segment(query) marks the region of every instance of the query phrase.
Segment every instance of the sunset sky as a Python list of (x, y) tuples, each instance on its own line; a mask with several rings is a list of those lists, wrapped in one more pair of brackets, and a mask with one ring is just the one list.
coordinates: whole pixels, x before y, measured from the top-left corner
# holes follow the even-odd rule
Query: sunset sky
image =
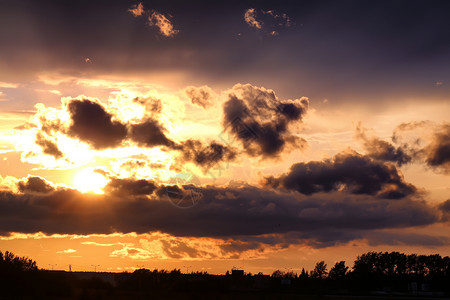
[(322, 259), (331, 267), (339, 259), (351, 266), (357, 255), (369, 251), (398, 251), (410, 253), (450, 255), (450, 18), (449, 1), (176, 1), (1, 0), (0, 5), (0, 250), (33, 258), (41, 268), (69, 270), (132, 271), (137, 268), (179, 269), (220, 274), (235, 267), (251, 273), (311, 269)]

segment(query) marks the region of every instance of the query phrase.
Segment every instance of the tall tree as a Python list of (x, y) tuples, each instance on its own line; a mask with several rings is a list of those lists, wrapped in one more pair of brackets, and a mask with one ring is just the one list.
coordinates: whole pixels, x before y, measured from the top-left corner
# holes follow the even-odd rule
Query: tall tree
[(344, 278), (347, 273), (349, 267), (345, 266), (345, 261), (341, 261), (335, 263), (334, 267), (331, 268), (329, 273), (328, 276), (331, 279), (340, 279)]
[(312, 278), (322, 279), (326, 277), (328, 273), (327, 270), (327, 264), (323, 261), (321, 261), (316, 263), (315, 268), (311, 271), (310, 276)]

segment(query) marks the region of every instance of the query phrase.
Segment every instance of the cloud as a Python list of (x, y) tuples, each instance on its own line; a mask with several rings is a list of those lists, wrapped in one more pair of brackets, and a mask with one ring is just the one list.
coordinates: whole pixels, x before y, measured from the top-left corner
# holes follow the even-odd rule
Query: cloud
[(77, 252), (77, 250), (71, 249), (65, 249), (67, 250), (57, 251), (58, 254), (69, 254)]
[(156, 11), (149, 12), (148, 20), (148, 24), (151, 26), (155, 26), (159, 28), (160, 34), (166, 37), (172, 37), (179, 33), (179, 30), (174, 29), (174, 27), (170, 20), (164, 15)]
[(383, 161), (393, 162), (400, 166), (412, 162), (412, 156), (406, 152), (408, 151), (405, 146), (401, 147), (396, 147), (390, 143), (375, 137), (368, 137), (364, 128), (359, 124), (356, 130), (356, 137), (363, 142), (363, 145), (366, 151), (368, 156), (375, 159)]
[(0, 101), (8, 101), (5, 97), (4, 99), (5, 94), (4, 93), (0, 91)]
[(55, 189), (53, 185), (48, 182), (43, 178), (34, 176), (29, 176), (24, 180), (18, 181), (17, 186), (18, 186), (18, 190), (22, 193), (33, 193), (48, 194), (55, 191)]
[(129, 134), (130, 139), (138, 144), (138, 145), (147, 147), (164, 146), (171, 148), (175, 148), (175, 143), (171, 140), (167, 138), (163, 131), (165, 130), (156, 120), (148, 119), (141, 123), (135, 124), (131, 124)]
[(427, 121), (418, 122), (404, 123), (399, 125), (394, 132), (393, 139), (395, 142), (400, 143), (409, 148), (414, 154), (415, 159), (424, 163), (434, 169), (446, 173), (450, 173), (450, 123), (446, 122), (440, 124)]
[(289, 190), (293, 190), (306, 195), (322, 192), (345, 191), (355, 194), (362, 194), (373, 195), (380, 198), (399, 199), (416, 193), (416, 188), (412, 185), (405, 182), (403, 176), (393, 165), (380, 162), (354, 152), (342, 152), (329, 159), (322, 161), (313, 161), (305, 163), (299, 163), (292, 165), (289, 172), (278, 177), (269, 176), (265, 180), (265, 185), (267, 186)]
[[(162, 151), (175, 151), (177, 161), (181, 163), (191, 162), (200, 166), (205, 170), (222, 161), (233, 160), (237, 154), (237, 149), (214, 141), (206, 143), (193, 138), (183, 141), (176, 142), (167, 136), (167, 131), (161, 123), (161, 115), (162, 105), (160, 99), (135, 97), (129, 105), (138, 105), (144, 108), (145, 112), (141, 112), (141, 117), (134, 117), (124, 116), (120, 113), (127, 110), (124, 105), (121, 112), (112, 104), (107, 106), (94, 99), (81, 96), (73, 99), (63, 99), (63, 109), (59, 110), (38, 105), (38, 111), (33, 118), (34, 122), (22, 129), (29, 130), (35, 135), (35, 144), (41, 147), (42, 154), (51, 155), (56, 159), (65, 159), (68, 163), (70, 159), (63, 150), (67, 151), (67, 141), (66, 136), (90, 145), (92, 150), (115, 149), (134, 145), (140, 148), (166, 147)], [(26, 159), (32, 158), (36, 160), (37, 153), (36, 149), (29, 149), (26, 153)], [(58, 143), (64, 147), (59, 147)]]
[(19, 84), (7, 82), (0, 82), (0, 88), (18, 88), (19, 86)]
[(131, 12), (134, 17), (142, 16), (145, 12), (143, 4), (141, 2), (139, 3), (134, 5), (130, 7), (128, 11)]
[(398, 245), (421, 246), (432, 247), (450, 245), (450, 238), (445, 236), (437, 236), (424, 234), (403, 232), (395, 232), (375, 231), (368, 234), (365, 238), (370, 246), (389, 245)]
[(64, 155), (59, 149), (56, 143), (52, 142), (52, 141), (45, 138), (42, 134), (38, 133), (37, 132), (35, 143), (41, 147), (44, 154), (50, 155), (54, 157), (56, 159), (62, 158)]
[(278, 14), (273, 10), (269, 10), (265, 11), (261, 9), (258, 14), (255, 8), (251, 8), (246, 10), (244, 14), (244, 19), (247, 25), (260, 31), (262, 31), (266, 34), (270, 36), (275, 36), (279, 35), (279, 30), (283, 28), (292, 26), (294, 24), (286, 13)]
[(127, 196), (140, 196), (151, 195), (157, 188), (156, 184), (152, 181), (147, 180), (143, 179), (132, 179), (112, 178), (105, 187), (104, 190), (107, 193), (118, 195)]
[(255, 87), (249, 84), (236, 84), (228, 94), (228, 99), (223, 105), (224, 118), (223, 123), (225, 130), (234, 135), (242, 144), (248, 154), (252, 156), (275, 157), (288, 146), (292, 146), (298, 149), (302, 149), (307, 142), (288, 131), (288, 126), (291, 124), (299, 123), (302, 119), (308, 108), (309, 102), (307, 98), (303, 98), (292, 100), (279, 100), (273, 91), (264, 88)]
[(212, 167), (222, 161), (231, 161), (235, 159), (237, 155), (237, 150), (233, 148), (220, 144), (214, 141), (206, 145), (200, 141), (191, 139), (182, 143), (183, 155), (183, 159), (187, 161), (191, 161), (198, 165), (208, 169)]
[(251, 27), (257, 28), (258, 29), (262, 29), (262, 23), (256, 19), (257, 16), (254, 8), (251, 8), (245, 11), (244, 18), (245, 22)]
[(137, 3), (139, 4), (132, 5), (128, 10), (134, 17), (147, 16), (148, 24), (150, 26), (154, 26), (158, 28), (161, 35), (167, 37), (172, 37), (179, 33), (179, 30), (176, 30), (171, 22), (168, 17), (172, 17), (169, 15), (167, 16), (158, 12), (155, 10), (145, 10), (142, 3)]
[(450, 170), (450, 124), (446, 123), (441, 125), (437, 127), (434, 133), (433, 138), (430, 144), (425, 147), (424, 150), (426, 156), (426, 160), (427, 164), (433, 167), (438, 167), (442, 169), (449, 174)]
[(315, 247), (321, 247), (363, 238), (371, 231), (385, 229), (405, 228), (432, 224), (440, 221), (438, 211), (424, 202), (407, 197), (395, 200), (379, 198), (362, 194), (356, 195), (343, 192), (320, 193), (310, 196), (268, 190), (247, 185), (222, 187), (204, 187), (187, 185), (178, 188), (185, 191), (193, 190), (203, 196), (198, 204), (190, 209), (180, 209), (174, 206), (164, 194), (153, 191), (152, 183), (145, 183), (142, 192), (135, 192), (134, 186), (143, 183), (130, 179), (112, 184), (114, 188), (105, 191), (104, 195), (83, 194), (75, 190), (61, 188), (45, 194), (35, 192), (36, 188), (20, 193), (9, 191), (0, 191), (0, 235), (7, 235), (13, 232), (31, 233), (42, 232), (46, 234), (73, 234), (144, 233), (158, 231), (180, 237), (208, 237), (226, 239), (231, 238), (249, 243), (254, 242), (269, 244), (307, 243)]
[(126, 126), (118, 121), (113, 121), (110, 113), (106, 112), (105, 108), (98, 102), (87, 99), (80, 100), (74, 99), (67, 104), (67, 108), (70, 114), (72, 123), (68, 129), (68, 134), (81, 140), (89, 143), (96, 149), (102, 149), (116, 147), (126, 138), (127, 132)]
[(444, 221), (450, 221), (450, 198), (439, 205), (439, 209), (442, 213), (443, 215), (442, 217)]
[(212, 100), (214, 92), (213, 93), (212, 89), (205, 85), (205, 86), (196, 87), (194, 86), (189, 86), (187, 87), (183, 90), (186, 95), (191, 101), (191, 103), (202, 107), (206, 109), (212, 105)]

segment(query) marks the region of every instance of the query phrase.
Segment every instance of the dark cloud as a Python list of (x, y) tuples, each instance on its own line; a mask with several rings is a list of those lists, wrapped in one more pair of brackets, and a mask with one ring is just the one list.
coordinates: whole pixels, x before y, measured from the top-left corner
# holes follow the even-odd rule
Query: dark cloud
[(206, 145), (200, 141), (190, 139), (182, 143), (183, 159), (186, 161), (191, 161), (200, 166), (206, 169), (208, 169), (219, 163), (223, 161), (230, 161), (236, 158), (237, 152), (236, 150), (232, 148), (218, 143), (214, 141)]
[(46, 139), (43, 135), (38, 133), (36, 137), (35, 143), (41, 147), (44, 154), (50, 155), (54, 157), (56, 159), (62, 158), (64, 155), (59, 149), (56, 143), (55, 143), (50, 140)]
[(450, 212), (450, 199), (444, 202), (440, 205), (440, 209), (445, 212)]
[(134, 196), (151, 195), (157, 188), (156, 184), (152, 181), (141, 179), (136, 179), (128, 178), (124, 179), (118, 178), (112, 178), (105, 187), (104, 190), (107, 193), (126, 196)]
[(184, 92), (189, 99), (190, 99), (192, 104), (198, 105), (204, 108), (205, 109), (211, 106), (212, 105), (213, 91), (207, 86), (196, 87), (194, 86), (188, 86), (188, 87), (184, 89)]
[(361, 140), (366, 151), (368, 156), (378, 160), (384, 161), (393, 162), (400, 166), (411, 162), (412, 158), (405, 146), (403, 147), (396, 147), (390, 143), (382, 140), (375, 137), (368, 137), (366, 133), (364, 128), (359, 125), (357, 128), (357, 138)]
[(450, 123), (437, 124), (429, 121), (405, 123), (399, 125), (394, 132), (393, 140), (404, 145), (404, 147), (408, 147), (413, 154), (414, 152), (414, 158), (439, 171), (446, 173), (450, 173)]
[(164, 128), (155, 120), (149, 119), (141, 123), (135, 124), (131, 124), (129, 127), (129, 138), (136, 143), (141, 146), (147, 147), (164, 146), (171, 148), (175, 147), (175, 143), (171, 140), (167, 138), (164, 132)]
[(415, 193), (416, 189), (413, 185), (406, 183), (401, 175), (394, 165), (383, 163), (362, 155), (355, 153), (344, 153), (336, 154), (335, 158), (322, 161), (313, 161), (306, 163), (299, 163), (292, 165), (289, 172), (278, 177), (267, 177), (264, 183), (268, 186), (290, 190), (294, 190), (306, 195), (309, 195), (320, 192), (345, 191), (355, 194), (362, 194), (373, 195), (382, 198), (398, 199)]
[[(80, 234), (121, 232), (131, 232), (144, 233), (152, 231), (159, 231), (178, 236), (231, 238), (250, 243), (255, 242), (287, 245), (291, 243), (308, 243), (317, 248), (362, 238), (371, 231), (429, 225), (440, 221), (438, 212), (424, 202), (406, 198), (398, 200), (380, 199), (365, 195), (355, 195), (339, 192), (310, 196), (272, 191), (250, 186), (232, 187), (196, 187), (192, 186), (174, 187), (186, 192), (192, 188), (203, 196), (197, 205), (189, 209), (181, 209), (173, 205), (165, 195), (163, 186), (154, 195), (148, 195), (153, 188), (152, 183), (134, 182), (130, 181), (116, 181), (104, 195), (83, 194), (74, 190), (62, 189), (45, 194), (0, 192), (0, 231), (4, 236), (11, 232), (34, 233), (32, 232)], [(134, 184), (145, 187), (137, 193), (127, 192), (134, 189)]]
[(27, 180), (22, 180), (17, 183), (17, 186), (20, 192), (25, 193), (40, 193), (45, 194), (50, 193), (55, 191), (55, 188), (49, 183), (44, 179), (40, 177), (30, 176), (25, 179)]
[(433, 140), (424, 150), (426, 154), (426, 160), (427, 164), (433, 167), (438, 167), (445, 171), (445, 172), (450, 173), (450, 124), (443, 124), (437, 128), (433, 136)]
[(370, 246), (389, 245), (400, 245), (419, 246), (432, 247), (450, 245), (450, 238), (445, 236), (437, 236), (425, 234), (402, 232), (404, 233), (392, 232), (379, 231), (375, 231), (367, 234), (366, 238)]
[(308, 100), (305, 98), (293, 100), (279, 100), (273, 91), (262, 88), (253, 87), (249, 84), (243, 85), (238, 84), (229, 95), (229, 99), (224, 104), (224, 129), (234, 135), (243, 145), (248, 154), (254, 156), (273, 157), (278, 155), (288, 145), (300, 148), (304, 148), (305, 141), (288, 131), (288, 127), (290, 123), (300, 122), (308, 107)]
[(71, 124), (68, 130), (68, 134), (90, 144), (96, 149), (102, 149), (116, 147), (120, 145), (122, 141), (126, 138), (127, 132), (126, 126), (118, 121), (112, 121), (112, 115), (106, 111), (102, 105), (96, 102), (86, 99), (80, 100), (76, 99), (69, 102), (67, 105), (68, 110), (71, 116)]
[[(85, 99), (73, 99), (67, 102), (66, 107), (71, 119), (68, 127), (59, 120), (55, 121), (47, 118), (43, 115), (39, 117), (39, 127), (42, 131), (37, 133), (35, 143), (41, 147), (43, 153), (53, 156), (57, 159), (64, 157), (64, 153), (60, 151), (56, 143), (49, 139), (56, 131), (76, 138), (91, 145), (97, 150), (122, 146), (123, 141), (131, 141), (141, 147), (149, 148), (163, 146), (180, 153), (180, 163), (192, 162), (207, 170), (219, 162), (233, 160), (237, 154), (237, 150), (230, 146), (213, 141), (208, 144), (194, 139), (190, 139), (176, 143), (166, 135), (166, 130), (162, 124), (154, 118), (161, 112), (162, 107), (160, 99), (150, 98), (142, 98), (136, 97), (132, 101), (145, 106), (147, 117), (134, 123), (124, 123), (114, 120), (114, 115), (106, 111), (103, 105), (93, 100)], [(28, 157), (36, 156), (36, 153), (29, 152)], [(143, 161), (138, 163), (142, 167)]]
[(442, 213), (442, 219), (445, 221), (450, 221), (450, 199), (449, 199), (439, 205), (439, 208)]

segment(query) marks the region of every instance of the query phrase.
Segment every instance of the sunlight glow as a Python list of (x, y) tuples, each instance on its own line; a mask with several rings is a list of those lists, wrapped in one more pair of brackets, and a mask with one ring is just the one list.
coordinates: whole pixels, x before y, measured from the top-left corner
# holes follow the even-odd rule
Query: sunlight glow
[(84, 193), (91, 192), (97, 194), (102, 194), (104, 193), (102, 189), (108, 182), (108, 179), (99, 173), (95, 171), (95, 168), (85, 168), (78, 172), (74, 177), (73, 182), (73, 186), (78, 190)]

